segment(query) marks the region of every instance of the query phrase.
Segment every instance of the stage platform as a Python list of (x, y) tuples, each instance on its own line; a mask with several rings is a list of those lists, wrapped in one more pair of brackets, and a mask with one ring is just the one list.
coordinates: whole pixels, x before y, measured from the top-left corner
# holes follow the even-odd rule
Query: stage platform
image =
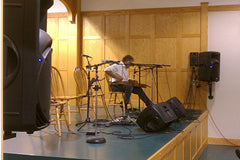
[(105, 160), (121, 160), (125, 159), (130, 160), (144, 160), (148, 159), (150, 160), (154, 159), (161, 160), (183, 160), (198, 159), (200, 155), (207, 145), (207, 136), (208, 120), (207, 111), (193, 110), (187, 110), (191, 117), (186, 120), (171, 123), (171, 124), (166, 130), (155, 133), (146, 133), (138, 125), (114, 125), (107, 127), (104, 125), (98, 125), (99, 136), (105, 137), (107, 143), (99, 144), (90, 144), (85, 142), (89, 136), (85, 132), (94, 131), (94, 127), (92, 123), (89, 123), (80, 130), (73, 124), (71, 126), (73, 133), (69, 133), (63, 128), (63, 133), (61, 137), (58, 136), (56, 130), (52, 125), (40, 131), (35, 132), (31, 136), (24, 133), (18, 132), (16, 137), (3, 141), (4, 160), (63, 160), (82, 159)]

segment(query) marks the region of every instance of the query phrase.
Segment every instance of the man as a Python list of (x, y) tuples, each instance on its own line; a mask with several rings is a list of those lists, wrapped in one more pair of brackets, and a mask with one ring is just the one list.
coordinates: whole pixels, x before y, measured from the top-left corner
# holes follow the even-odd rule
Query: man
[[(124, 92), (124, 99), (125, 109), (127, 112), (127, 105), (129, 104), (131, 93), (137, 94), (141, 100), (145, 103), (147, 107), (151, 107), (153, 105), (152, 101), (148, 98), (142, 88), (138, 86), (134, 86), (133, 84), (137, 84), (139, 83), (135, 80), (133, 80), (128, 77), (127, 68), (129, 68), (134, 60), (134, 59), (131, 55), (127, 55), (123, 57), (122, 61), (117, 64), (115, 64), (111, 65), (103, 70), (111, 77), (110, 80), (110, 84), (112, 91), (117, 91)], [(120, 82), (127, 82), (130, 84), (117, 84)]]

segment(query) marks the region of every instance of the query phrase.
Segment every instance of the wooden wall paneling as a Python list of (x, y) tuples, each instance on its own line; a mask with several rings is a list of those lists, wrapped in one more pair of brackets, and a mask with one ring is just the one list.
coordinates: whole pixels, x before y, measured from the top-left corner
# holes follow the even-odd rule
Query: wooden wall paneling
[(208, 2), (204, 2), (206, 3), (201, 3), (201, 25), (200, 23), (201, 31), (201, 51), (207, 51), (208, 49)]
[(77, 37), (76, 32), (77, 34), (77, 24), (72, 24), (68, 23), (68, 35), (67, 36), (71, 39), (75, 38), (73, 39), (77, 40), (76, 37)]
[(166, 156), (166, 160), (176, 160), (175, 155), (175, 149), (173, 149), (173, 150), (169, 152)]
[(202, 129), (203, 133), (202, 132), (203, 136), (203, 140), (202, 138), (204, 144), (204, 142), (207, 142), (208, 138), (208, 126), (207, 128), (208, 124), (208, 117), (206, 117), (203, 121), (204, 126), (203, 124), (203, 131)]
[(196, 137), (197, 139), (196, 144), (197, 142), (196, 148), (199, 149), (201, 147), (202, 143), (202, 122), (200, 125), (196, 126)]
[(176, 160), (184, 160), (184, 140), (180, 140), (182, 141), (176, 146)]
[(59, 70), (60, 73), (62, 77), (64, 86), (65, 88), (65, 93), (67, 96), (69, 92), (68, 91), (68, 74), (67, 70)]
[(186, 13), (182, 13), (182, 26), (183, 24), (182, 30), (182, 34), (200, 34), (200, 12), (184, 12)]
[[(172, 95), (173, 95), (171, 88), (175, 86), (171, 86), (172, 84), (175, 85), (176, 77), (175, 78), (175, 73), (170, 73), (172, 74), (167, 73), (168, 77), (166, 77), (166, 73), (164, 71), (160, 71), (158, 74), (158, 102), (161, 103), (159, 102), (167, 101), (171, 96)], [(155, 89), (155, 97), (157, 96), (156, 93), (157, 94)], [(170, 92), (169, 90), (170, 88)]]
[(68, 95), (76, 95), (76, 83), (74, 79), (74, 70), (76, 66), (77, 62), (76, 63), (77, 55), (77, 47), (76, 38), (74, 35), (73, 37), (69, 37), (68, 42), (68, 47), (69, 45), (68, 50), (68, 93), (69, 91)]
[(82, 55), (82, 51), (83, 45), (82, 47), (83, 41), (82, 39), (83, 35), (83, 23), (81, 9), (81, 0), (80, 0), (78, 1), (77, 2), (77, 17), (76, 15), (77, 21), (77, 25), (76, 23), (77, 27), (77, 65), (79, 68), (82, 64), (82, 58), (81, 53)]
[(52, 64), (50, 65), (54, 66), (58, 66), (59, 64), (58, 58), (59, 56), (59, 40), (54, 38), (52, 42), (52, 49), (53, 47), (52, 56)]
[(127, 27), (126, 23), (129, 23), (126, 20), (126, 15), (108, 15), (110, 16), (106, 16), (106, 22), (105, 27), (106, 25), (105, 36), (107, 38), (120, 38), (122, 37), (123, 39), (126, 35), (126, 30), (127, 32), (126, 27)]
[(182, 12), (179, 12), (177, 16), (178, 19), (177, 24), (178, 24), (177, 27), (178, 27), (177, 30), (176, 49), (177, 53), (176, 54), (176, 96), (180, 99), (178, 100), (182, 101), (181, 94), (182, 96), (182, 76), (181, 78), (182, 73), (181, 71), (182, 61), (180, 60), (182, 55), (182, 40), (181, 42), (182, 36), (181, 37), (182, 29), (182, 17), (183, 19), (182, 14)]
[(58, 29), (59, 23), (59, 22), (58, 18), (48, 18), (47, 25), (47, 31), (49, 35), (54, 39), (52, 40), (56, 39), (57, 36), (58, 38), (59, 31), (59, 27)]
[[(91, 65), (92, 65), (96, 64), (101, 63), (102, 58), (103, 56), (101, 54), (102, 43), (101, 39), (86, 39), (88, 40), (84, 40), (83, 50), (84, 54), (88, 55), (94, 58), (89, 58), (89, 61)], [(86, 67), (88, 64), (87, 60), (84, 56), (83, 63), (83, 67)]]
[(180, 58), (182, 66), (181, 64), (181, 67), (183, 69), (190, 69), (190, 57), (189, 59), (190, 52), (199, 52), (200, 50), (200, 37), (190, 37), (188, 38), (183, 38), (181, 39), (182, 43), (182, 54)]
[(145, 64), (153, 62), (152, 61), (152, 57), (148, 55), (151, 55), (151, 40), (149, 39), (137, 39), (133, 38), (135, 39), (130, 39), (130, 54), (134, 57), (135, 63), (141, 63)]
[(155, 40), (155, 52), (153, 56), (154, 57), (152, 63), (156, 64), (160, 64), (171, 65), (170, 69), (171, 68), (176, 68), (177, 52), (177, 45), (176, 47), (177, 42), (176, 38), (158, 38), (156, 39)]
[(64, 82), (65, 86), (66, 94), (71, 95), (75, 95), (76, 93), (76, 87), (75, 82), (73, 76), (73, 70), (76, 66), (76, 55), (77, 57), (76, 48), (76, 35), (77, 29), (75, 24), (70, 24), (69, 20), (68, 22), (67, 14), (63, 13), (52, 13), (48, 15), (48, 21), (47, 30), (49, 34), (50, 34), (53, 40), (52, 49), (53, 47), (52, 60), (52, 65), (58, 68), (60, 71), (62, 75)]
[(89, 38), (101, 38), (101, 37), (103, 30), (102, 22), (103, 18), (102, 16), (87, 16), (89, 17), (84, 17), (83, 20), (83, 37), (84, 39)]
[(52, 65), (57, 66), (58, 64), (57, 58), (58, 56), (58, 40), (59, 34), (58, 36), (59, 31), (59, 27), (58, 29), (59, 23), (58, 18), (48, 18), (47, 26), (47, 30), (48, 34), (52, 37), (52, 46), (53, 50), (52, 55)]
[(191, 144), (191, 142), (190, 138), (191, 140), (191, 135), (190, 134), (186, 133), (187, 134), (188, 134), (184, 139), (184, 160), (190, 160), (191, 158), (191, 146), (192, 148)]
[(68, 48), (69, 50), (68, 45), (68, 39), (59, 39), (59, 51), (58, 62), (58, 66), (56, 66), (58, 69), (62, 71), (62, 70), (67, 71), (68, 69)]
[(127, 40), (124, 38), (120, 38), (118, 39), (106, 39), (105, 42), (105, 54), (104, 58), (108, 60), (114, 60), (118, 61), (122, 59), (127, 53), (128, 55), (128, 50), (129, 40)]
[[(146, 39), (136, 38), (131, 38), (130, 41), (130, 53), (134, 58), (135, 63), (148, 64), (152, 62), (151, 49), (151, 40), (150, 38)], [(139, 106), (138, 99), (139, 98), (135, 95), (133, 95), (131, 99), (134, 105), (135, 106)], [(135, 77), (136, 80), (139, 80), (139, 76), (138, 76)], [(141, 82), (144, 82), (144, 80), (142, 76), (141, 78)], [(144, 105), (144, 103), (140, 101), (141, 107), (143, 103)], [(139, 71), (139, 67), (135, 67), (138, 68), (135, 70)], [(144, 76), (144, 73), (141, 72), (141, 76), (143, 74)], [(141, 70), (144, 68), (140, 67)], [(138, 75), (139, 75), (139, 73), (138, 71)], [(150, 96), (149, 94), (148, 96)]]
[(144, 15), (146, 14), (139, 14), (133, 15), (135, 14), (131, 15), (130, 16), (130, 36), (150, 36), (152, 31), (152, 25), (151, 16), (153, 15), (148, 14)]
[(192, 158), (195, 154), (197, 150), (197, 149), (196, 146), (197, 148), (196, 141), (197, 143), (196, 131), (196, 127), (194, 126), (191, 133), (191, 156)]
[(156, 14), (155, 19), (156, 25), (155, 23), (156, 27), (156, 36), (165, 36), (163, 35), (172, 37), (174, 36), (175, 38), (177, 34), (178, 22), (178, 18), (177, 14), (179, 13), (176, 13), (172, 12), (174, 13), (169, 12), (171, 13), (164, 13)]
[(64, 39), (68, 38), (69, 34), (69, 24), (71, 23), (69, 23), (67, 18), (63, 17), (64, 18), (60, 17), (59, 20), (59, 39)]
[[(237, 4), (233, 5), (222, 5), (212, 6), (208, 6), (208, 11), (240, 11), (240, 4), (237, 5)], [(203, 3), (202, 3), (200, 4), (205, 4)]]
[[(208, 2), (202, 3), (201, 4), (201, 35), (200, 50), (203, 51), (207, 51), (208, 49)], [(207, 103), (208, 88), (207, 85), (201, 85), (200, 91), (201, 89), (201, 94), (200, 96), (202, 97), (200, 101), (201, 107), (201, 109), (206, 109), (205, 107)], [(206, 84), (206, 82), (203, 82), (203, 84)]]
[[(103, 51), (103, 38), (103, 29), (104, 31), (103, 24), (103, 16), (92, 16), (88, 17), (84, 17), (83, 20), (83, 53), (92, 57), (90, 64), (92, 65), (100, 63), (103, 58), (102, 49)], [(85, 60), (83, 60), (83, 65), (84, 67), (87, 65), (87, 61)]]
[[(91, 16), (83, 17), (83, 53), (92, 57), (93, 58), (89, 58), (89, 61), (90, 65), (96, 65), (101, 63), (104, 58), (104, 29), (105, 31), (104, 24), (104, 17), (100, 15), (96, 15), (98, 16)], [(99, 66), (98, 69), (98, 73), (99, 79), (102, 79), (104, 76), (102, 72), (103, 66)], [(85, 69), (88, 64), (87, 60), (84, 56), (82, 59), (82, 65)], [(90, 73), (90, 79), (95, 78), (96, 78), (96, 71), (94, 68)], [(102, 90), (104, 91), (105, 89), (104, 82), (100, 82)], [(99, 99), (98, 104), (98, 105), (102, 105), (102, 101), (100, 100)], [(101, 90), (98, 90), (98, 93), (101, 93)], [(95, 92), (94, 89), (93, 92)]]

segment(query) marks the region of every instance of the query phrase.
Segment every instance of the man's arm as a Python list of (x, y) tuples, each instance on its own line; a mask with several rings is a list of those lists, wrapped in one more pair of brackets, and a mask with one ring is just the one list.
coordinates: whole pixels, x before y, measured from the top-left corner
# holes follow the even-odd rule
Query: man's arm
[(124, 78), (120, 76), (116, 74), (115, 74), (111, 71), (105, 71), (108, 75), (114, 78), (118, 81), (122, 81), (123, 79)]

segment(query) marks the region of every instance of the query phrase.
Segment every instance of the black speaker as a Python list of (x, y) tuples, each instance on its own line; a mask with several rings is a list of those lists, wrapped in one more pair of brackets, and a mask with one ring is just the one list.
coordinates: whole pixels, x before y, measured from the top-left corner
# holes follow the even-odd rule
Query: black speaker
[(170, 98), (167, 102), (170, 106), (172, 110), (173, 110), (177, 117), (178, 118), (188, 117), (187, 116), (187, 111), (186, 111), (184, 106), (183, 105), (177, 97), (172, 97), (174, 98)]
[[(3, 5), (3, 62), (3, 128), (5, 133), (10, 133), (13, 131), (25, 131), (32, 134), (34, 131), (39, 130), (48, 126), (50, 117), (49, 115), (50, 103), (51, 65), (51, 54), (52, 50), (51, 48), (52, 38), (43, 30), (46, 28), (46, 19), (40, 17), (40, 11), (42, 11), (41, 7), (46, 8), (44, 5), (48, 3), (52, 4), (52, 0), (4, 0)], [(40, 24), (45, 24), (42, 31)], [(41, 3), (42, 1), (46, 1), (46, 3)]]
[(197, 52), (191, 52), (190, 55), (190, 66), (194, 67), (198, 66), (198, 57), (199, 53)]
[(210, 52), (203, 52), (199, 53), (199, 64), (198, 75), (198, 79), (201, 81), (206, 81), (210, 82), (215, 81), (215, 82), (219, 81), (220, 77), (220, 53), (218, 52), (212, 51), (208, 51)]
[(136, 122), (142, 129), (148, 132), (154, 132), (166, 129), (170, 123), (178, 119), (176, 115), (169, 105), (168, 103), (164, 102), (161, 103), (157, 104), (150, 107), (145, 108), (139, 115)]

